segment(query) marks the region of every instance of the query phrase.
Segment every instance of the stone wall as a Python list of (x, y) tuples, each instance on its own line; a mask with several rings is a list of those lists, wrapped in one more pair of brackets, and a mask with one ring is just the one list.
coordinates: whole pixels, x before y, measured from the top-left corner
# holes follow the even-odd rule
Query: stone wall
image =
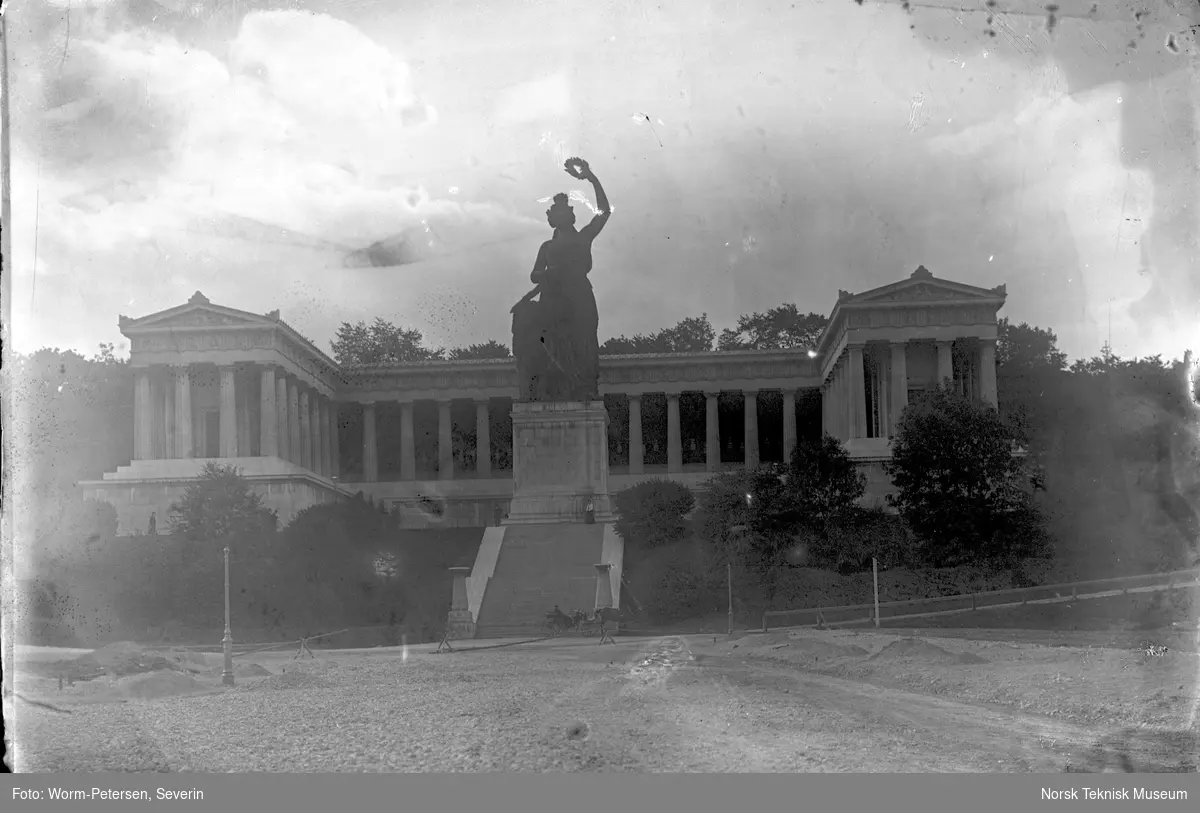
[[(109, 502), (116, 510), (118, 521), (118, 534), (123, 535), (147, 531), (151, 514), (156, 514), (157, 529), (165, 532), (169, 524), (171, 506), (183, 496), (192, 483), (188, 481), (165, 482), (94, 484), (84, 489), (82, 495), (84, 499), (94, 499)], [(303, 509), (313, 505), (337, 501), (347, 497), (330, 488), (312, 481), (260, 480), (249, 478), (252, 489), (263, 499), (265, 505), (277, 513), (280, 528), (284, 527)]]

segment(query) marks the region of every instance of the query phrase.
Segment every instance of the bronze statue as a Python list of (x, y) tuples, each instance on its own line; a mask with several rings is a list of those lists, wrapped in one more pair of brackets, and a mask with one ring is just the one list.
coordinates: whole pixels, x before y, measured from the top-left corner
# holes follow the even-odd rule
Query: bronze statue
[(573, 158), (565, 162), (565, 170), (574, 177), (592, 182), (599, 211), (583, 229), (575, 229), (575, 215), (565, 193), (555, 195), (553, 204), (546, 214), (554, 235), (540, 247), (531, 277), (536, 287), (513, 307), (513, 352), (517, 362), (522, 401), (587, 401), (597, 399), (599, 371), (598, 314), (594, 293), (588, 275), (592, 268), (591, 244), (606, 224), (611, 213), (607, 197), (599, 181), (583, 159)]

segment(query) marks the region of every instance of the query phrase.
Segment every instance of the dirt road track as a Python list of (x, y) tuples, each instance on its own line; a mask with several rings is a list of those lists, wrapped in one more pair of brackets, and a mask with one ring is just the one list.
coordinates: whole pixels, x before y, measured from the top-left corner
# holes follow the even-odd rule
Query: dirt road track
[[(705, 647), (682, 638), (666, 638), (620, 653), (631, 660), (627, 673), (583, 687), (554, 703), (555, 723), (560, 726), (587, 709), (593, 722), (590, 734), (598, 743), (625, 735), (636, 754), (637, 769), (682, 771), (789, 772), (1058, 772), (1081, 763), (1103, 732), (1050, 719), (797, 671), (791, 667), (751, 659), (705, 654)], [(661, 663), (652, 680), (634, 678), (639, 661), (657, 658)], [(644, 739), (656, 749), (648, 765), (646, 752), (633, 746)], [(583, 651), (569, 656), (588, 662), (601, 654)], [(606, 656), (616, 655), (616, 647), (603, 651)]]
[[(276, 673), (284, 665), (290, 672), (243, 682), (224, 693), (117, 704), (76, 705), (68, 716), (33, 710), (22, 713), (17, 732), (23, 754), (18, 770), (249, 771), (317, 772), (340, 771), (929, 772), (1059, 772), (1085, 761), (1084, 752), (1105, 733), (1047, 718), (809, 673), (790, 665), (724, 654), (704, 640), (674, 636), (599, 646), (593, 641), (557, 641), (542, 645), (446, 655), (325, 655), (314, 661), (263, 662)], [(1168, 770), (1153, 764), (1164, 757), (1147, 752), (1132, 758), (1139, 770)], [(1103, 757), (1091, 759), (1090, 770), (1121, 770)]]

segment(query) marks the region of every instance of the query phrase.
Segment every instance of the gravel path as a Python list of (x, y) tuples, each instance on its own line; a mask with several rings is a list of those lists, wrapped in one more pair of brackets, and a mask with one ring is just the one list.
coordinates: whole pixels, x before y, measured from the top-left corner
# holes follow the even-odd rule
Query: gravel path
[(593, 641), (451, 654), (319, 655), (315, 662), (263, 661), (276, 676), (244, 680), (235, 688), (208, 694), (121, 703), (74, 704), (67, 715), (22, 705), (17, 721), (18, 769), (29, 771), (375, 772), (534, 771), (752, 771), (1061, 771), (1079, 748), (1095, 740), (1102, 732), (1056, 720), (813, 674), (788, 665), (747, 659), (701, 640), (673, 637), (600, 647)]

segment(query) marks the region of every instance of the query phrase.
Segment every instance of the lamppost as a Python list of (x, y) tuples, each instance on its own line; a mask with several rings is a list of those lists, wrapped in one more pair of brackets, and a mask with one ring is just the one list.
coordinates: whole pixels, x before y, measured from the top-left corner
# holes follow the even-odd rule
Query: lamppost
[[(731, 562), (732, 558), (730, 555), (727, 559), (727, 589), (728, 601), (727, 624), (727, 634), (732, 635), (733, 629), (734, 615), (732, 599), (732, 573)], [(739, 538), (744, 536), (748, 529), (747, 525), (743, 524), (733, 526), (729, 529), (731, 533), (736, 534)]]
[(229, 566), (230, 549), (227, 544), (224, 548), (224, 615), (225, 621), (223, 643), (224, 666), (222, 676), (223, 685), (230, 686), (234, 685), (234, 679), (232, 663), (232, 641), (230, 621), (230, 589)]

